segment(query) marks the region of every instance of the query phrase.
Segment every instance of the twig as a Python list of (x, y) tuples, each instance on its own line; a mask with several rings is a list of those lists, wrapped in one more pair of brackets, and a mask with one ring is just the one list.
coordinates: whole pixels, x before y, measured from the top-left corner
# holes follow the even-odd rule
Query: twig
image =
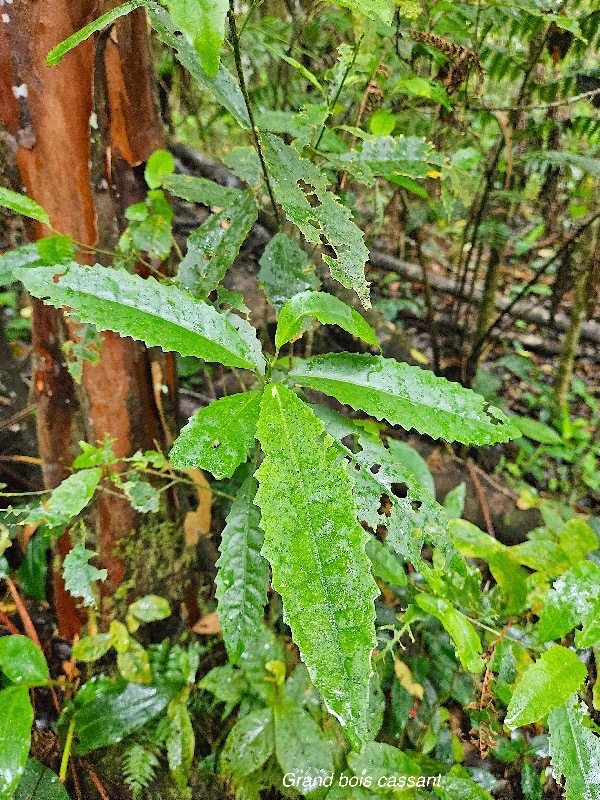
[(496, 535), (491, 517), (488, 503), (473, 464), (470, 459), (466, 459), (465, 463), (470, 476), (474, 485), (475, 489), (485, 522), (487, 532), (492, 538), (496, 538)]
[(11, 621), (4, 611), (0, 611), (0, 622), (11, 634), (16, 635), (20, 635), (21, 633), (15, 625)]
[(599, 94), (600, 94), (600, 88), (585, 92), (578, 95), (544, 104), (535, 104), (520, 106), (503, 106), (499, 107), (487, 106), (466, 106), (467, 109), (473, 111), (500, 112), (530, 111), (537, 110), (546, 110), (572, 104), (584, 99), (590, 99)]
[(102, 800), (110, 800), (110, 799), (107, 793), (97, 775), (91, 765), (87, 760), (83, 760), (82, 762), (86, 769), (92, 781)]

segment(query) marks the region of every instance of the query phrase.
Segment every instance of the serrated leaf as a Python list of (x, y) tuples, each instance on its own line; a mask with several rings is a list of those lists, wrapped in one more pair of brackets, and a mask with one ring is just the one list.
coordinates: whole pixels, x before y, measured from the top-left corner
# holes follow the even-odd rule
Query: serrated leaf
[(182, 429), (171, 450), (169, 456), (172, 465), (177, 468), (202, 468), (211, 472), (216, 479), (228, 478), (232, 476), (236, 468), (247, 459), (248, 453), (255, 443), (256, 425), (260, 409), (261, 392), (251, 391), (223, 397), (197, 412)]
[(124, 270), (114, 270), (98, 266), (90, 268), (72, 264), (61, 269), (62, 277), (54, 284), (55, 268), (49, 267), (20, 270), (18, 276), (34, 296), (43, 298), (56, 307), (69, 306), (80, 321), (92, 323), (100, 330), (113, 330), (122, 335), (144, 341), (150, 346), (159, 346), (166, 350), (174, 350), (183, 355), (190, 355), (232, 366), (264, 371), (264, 359), (258, 351), (259, 346), (254, 332), (244, 320), (223, 315), (207, 304), (193, 299), (175, 287), (161, 284), (151, 277), (146, 280)]
[(63, 563), (63, 577), (67, 591), (75, 598), (81, 598), (84, 606), (93, 606), (97, 603), (91, 586), (93, 582), (105, 580), (108, 574), (106, 569), (98, 569), (88, 563), (91, 558), (95, 557), (98, 553), (86, 549), (83, 542), (79, 542), (65, 557)]
[(23, 268), (40, 265), (42, 262), (39, 252), (35, 244), (28, 244), (14, 249), (0, 255), (0, 286), (4, 286), (15, 281), (13, 270)]
[[(368, 255), (362, 233), (351, 219), (350, 210), (340, 204), (335, 196), (327, 188), (327, 178), (314, 164), (301, 156), (276, 135), (262, 134), (263, 149), (275, 198), (285, 211), (287, 218), (301, 230), (307, 240), (315, 244), (322, 244), (323, 237), (336, 254), (335, 258), (325, 254), (323, 258), (330, 268), (332, 276), (343, 285), (354, 290), (365, 308), (370, 308), (368, 285), (363, 271)], [(310, 199), (316, 200), (319, 204), (312, 207)]]
[(473, 673), (480, 673), (483, 668), (484, 663), (480, 655), (482, 647), (480, 640), (473, 626), (466, 617), (445, 599), (426, 594), (417, 594), (415, 601), (419, 608), (438, 619), (452, 639), (458, 657), (464, 669)]
[(585, 726), (585, 707), (574, 694), (561, 706), (552, 711), (548, 720), (550, 732), (550, 751), (555, 779), (558, 781), (561, 775), (566, 779), (566, 800), (596, 800), (600, 795), (600, 738)]
[(218, 213), (212, 215), (198, 228), (193, 231), (188, 238), (186, 255), (179, 265), (178, 278), (181, 285), (198, 297), (205, 299), (220, 282), (238, 254), (240, 249), (258, 216), (258, 209), (253, 192), (242, 192), (238, 199)]
[(370, 667), (370, 652), (374, 644), (374, 599), (378, 593), (364, 548), (368, 536), (356, 520), (356, 511), (349, 478), (322, 423), (297, 396), (283, 385), (270, 385), (264, 392), (257, 433), (266, 457), (256, 474), (260, 484), (256, 499), (262, 513), (261, 525), (265, 532), (264, 555), (272, 565), (273, 585), (282, 596), (285, 617), (313, 681), (321, 693), (330, 711), (340, 719), (353, 746), (359, 747), (367, 738)]
[(537, 661), (526, 669), (511, 698), (504, 723), (512, 729), (540, 720), (553, 709), (563, 704), (575, 692), (579, 689), (587, 674), (587, 669), (574, 652), (564, 647), (556, 645), (547, 650)]
[(169, 151), (162, 149), (155, 150), (146, 163), (144, 174), (145, 181), (150, 189), (156, 189), (160, 187), (166, 177), (172, 174), (175, 170), (175, 162), (173, 156)]
[(99, 467), (81, 470), (69, 476), (53, 490), (45, 504), (31, 511), (25, 519), (26, 524), (42, 521), (50, 528), (62, 528), (83, 511), (92, 498), (102, 476), (102, 471)]
[(384, 136), (382, 137), (372, 137), (365, 140), (360, 150), (354, 150), (331, 158), (332, 162), (341, 169), (346, 169), (367, 185), (373, 185), (377, 175), (393, 182), (400, 178), (418, 179), (427, 177), (431, 169), (429, 158), (433, 151), (433, 146), (423, 138), (412, 136), (402, 136), (396, 137)]
[(10, 635), (0, 638), (0, 671), (14, 684), (32, 686), (44, 683), (49, 680), (49, 671), (44, 655), (36, 645), (28, 637), (19, 635)]
[(116, 683), (103, 676), (91, 680), (82, 687), (74, 699), (76, 747), (74, 751), (83, 756), (92, 751), (121, 741), (127, 736), (163, 712), (180, 687), (174, 684), (158, 684), (145, 685), (137, 683)]
[(59, 64), (65, 54), (87, 39), (94, 33), (109, 25), (117, 19), (146, 4), (145, 0), (130, 0), (130, 1), (116, 7), (87, 25), (54, 47), (47, 55), (46, 62), (48, 66), (54, 66)]
[(337, 5), (356, 11), (364, 15), (373, 20), (377, 20), (389, 25), (392, 21), (393, 15), (393, 5), (387, 0), (329, 0)]
[(176, 174), (164, 176), (162, 180), (163, 187), (176, 196), (191, 202), (202, 204), (208, 207), (225, 208), (238, 202), (247, 192), (235, 188), (223, 186), (211, 180), (201, 177)]
[(121, 487), (125, 495), (131, 504), (133, 509), (141, 513), (158, 512), (160, 505), (160, 492), (148, 482), (141, 479), (136, 475), (135, 478), (122, 482)]
[[(312, 789), (319, 789), (319, 778), (324, 779), (334, 772), (333, 750), (331, 743), (324, 735), (316, 721), (300, 705), (291, 705), (287, 708), (278, 704), (274, 710), (275, 732), (275, 748), (276, 756), (284, 774), (294, 773), (308, 775), (312, 781), (317, 780)], [(302, 788), (302, 794), (310, 795), (312, 787)]]
[(259, 261), (260, 267), (258, 278), (259, 284), (264, 291), (268, 301), (275, 309), (280, 310), (284, 303), (296, 294), (309, 289), (314, 290), (318, 288), (319, 281), (315, 273), (315, 269), (304, 252), (295, 241), (281, 233), (277, 233), (268, 243)]
[(218, 72), (221, 48), (225, 38), (225, 22), (229, 5), (228, 0), (161, 0), (168, 8), (174, 24), (183, 34), (199, 55), (202, 66), (208, 77), (214, 79)]
[(188, 783), (189, 775), (195, 749), (195, 736), (190, 716), (186, 704), (187, 694), (172, 700), (167, 711), (170, 721), (169, 733), (166, 741), (167, 755), (170, 770), (176, 784), (181, 789), (185, 788)]
[(203, 67), (200, 57), (192, 45), (184, 37), (177, 35), (177, 29), (167, 11), (153, 2), (146, 2), (146, 7), (151, 24), (164, 44), (174, 49), (178, 59), (199, 85), (212, 93), (215, 98), (236, 120), (244, 129), (250, 129), (251, 125), (248, 113), (241, 90), (237, 82), (225, 68), (221, 65), (214, 77), (209, 77)]
[(414, 475), (416, 481), (430, 492), (432, 498), (435, 500), (436, 496), (436, 489), (434, 480), (430, 470), (425, 460), (414, 447), (412, 447), (407, 443), (393, 438), (389, 438), (387, 444), (389, 450), (395, 460), (401, 464)]
[(295, 383), (318, 390), (357, 410), (361, 410), (379, 419), (385, 419), (408, 430), (413, 428), (434, 438), (444, 438), (450, 441), (482, 445), (510, 439), (514, 434), (506, 416), (498, 409), (487, 406), (484, 398), (431, 372), (390, 359), (366, 354), (334, 353), (303, 361), (289, 373)]
[(102, 633), (83, 637), (76, 642), (73, 647), (72, 655), (75, 660), (87, 662), (92, 662), (97, 660), (107, 653), (110, 649), (112, 645), (112, 636), (108, 633)]
[(128, 608), (128, 612), (138, 620), (145, 623), (165, 619), (171, 615), (171, 610), (168, 602), (165, 598), (155, 595), (146, 595), (133, 602)]
[(274, 751), (275, 745), (273, 719), (273, 711), (269, 708), (261, 708), (250, 712), (239, 719), (229, 733), (220, 757), (221, 769), (225, 775), (242, 776), (248, 775), (263, 765)]
[(47, 213), (38, 203), (27, 196), (4, 187), (0, 187), (0, 207), (7, 208), (21, 215), (40, 222), (49, 226), (50, 221)]
[(379, 347), (375, 332), (369, 324), (358, 312), (335, 296), (324, 292), (305, 291), (294, 296), (286, 302), (280, 312), (276, 331), (275, 344), (278, 349), (288, 342), (297, 339), (303, 331), (306, 320), (313, 317), (323, 324), (334, 324), (351, 334), (374, 346)]
[(575, 627), (586, 622), (589, 614), (594, 608), (600, 593), (600, 568), (594, 563), (590, 561), (582, 561), (556, 580), (552, 589), (546, 598), (540, 617), (538, 625), (538, 639), (543, 642), (554, 640), (563, 636)]
[(54, 772), (33, 759), (28, 758), (25, 767), (25, 771), (13, 795), (11, 800), (70, 800), (64, 786)]
[(23, 775), (30, 747), (31, 731), (34, 715), (27, 688), (23, 687), (15, 687), (0, 691), (0, 799), (9, 800), (13, 797), (13, 792)]
[[(445, 565), (462, 575), (466, 574), (466, 564), (449, 537), (447, 518), (442, 508), (431, 496), (428, 490), (416, 481), (412, 473), (396, 460), (380, 441), (366, 434), (364, 428), (334, 411), (313, 405), (313, 410), (325, 424), (327, 430), (336, 440), (336, 446), (350, 462), (348, 469), (354, 488), (359, 520), (366, 523), (374, 532), (381, 525), (389, 530), (385, 544), (425, 575), (433, 568), (421, 558), (421, 552), (426, 540), (438, 548), (445, 558)], [(355, 437), (359, 446), (355, 452), (341, 443), (348, 436)], [(389, 505), (389, 509), (381, 507), (382, 501)]]
[(221, 555), (217, 563), (216, 593), (219, 617), (230, 662), (237, 664), (248, 642), (252, 640), (263, 619), (269, 579), (268, 564), (261, 554), (264, 537), (260, 524), (260, 511), (254, 503), (257, 487), (256, 479), (249, 477), (240, 488), (233, 503), (222, 534), (220, 548)]

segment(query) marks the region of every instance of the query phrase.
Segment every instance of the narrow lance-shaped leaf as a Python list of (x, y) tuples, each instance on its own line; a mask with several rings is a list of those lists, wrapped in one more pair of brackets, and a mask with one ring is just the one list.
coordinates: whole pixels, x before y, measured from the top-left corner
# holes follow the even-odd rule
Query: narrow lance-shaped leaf
[(508, 707), (505, 722), (510, 729), (538, 721), (554, 708), (560, 706), (575, 692), (579, 689), (587, 674), (587, 669), (574, 652), (565, 647), (556, 645), (544, 652), (540, 658), (525, 671), (513, 694)]
[(578, 702), (577, 696), (573, 695), (565, 704), (551, 711), (548, 722), (550, 731), (550, 751), (554, 776), (558, 780), (561, 775), (566, 778), (566, 800), (596, 800), (600, 795), (600, 738), (585, 726), (584, 721), (584, 705)]
[(166, 190), (180, 198), (209, 207), (225, 208), (235, 203), (248, 192), (242, 190), (222, 185), (202, 177), (173, 174), (163, 176), (162, 185)]
[(287, 300), (299, 293), (309, 289), (316, 290), (319, 286), (319, 281), (315, 273), (315, 267), (310, 263), (306, 254), (295, 241), (284, 234), (278, 232), (268, 243), (260, 259), (260, 269), (258, 275), (259, 284), (264, 291), (268, 301), (278, 310), (282, 307)]
[(308, 241), (319, 245), (325, 239), (335, 252), (336, 258), (324, 254), (323, 258), (330, 268), (332, 276), (343, 285), (354, 290), (365, 308), (370, 307), (368, 285), (363, 271), (368, 255), (362, 232), (351, 220), (350, 210), (340, 204), (335, 196), (327, 188), (327, 178), (319, 169), (276, 136), (264, 134), (262, 140), (264, 153), (275, 198), (284, 210), (288, 219), (300, 229)]
[(226, 365), (264, 371), (264, 360), (254, 331), (243, 319), (223, 315), (207, 304), (193, 299), (175, 287), (161, 284), (151, 277), (145, 280), (124, 270), (109, 269), (98, 266), (91, 268), (73, 264), (59, 268), (63, 276), (55, 283), (56, 267), (40, 267), (16, 272), (31, 294), (57, 307), (68, 306), (80, 321), (92, 323), (100, 330), (112, 330), (166, 350), (174, 350), (183, 355), (191, 355)]
[(249, 477), (240, 488), (233, 503), (222, 534), (220, 549), (221, 555), (217, 563), (216, 593), (220, 623), (230, 662), (236, 664), (243, 652), (246, 643), (253, 640), (264, 616), (269, 576), (268, 564), (260, 553), (265, 538), (260, 525), (260, 511), (254, 503), (257, 487), (256, 479)]
[(358, 746), (366, 740), (370, 669), (370, 651), (374, 644), (374, 599), (378, 593), (365, 552), (366, 533), (357, 522), (350, 481), (329, 436), (320, 421), (305, 404), (283, 385), (271, 385), (264, 392), (257, 433), (266, 457), (257, 473), (260, 487), (255, 500), (262, 510), (261, 525), (265, 532), (264, 554), (272, 566), (274, 588), (282, 595), (285, 616), (308, 670), (331, 712), (340, 719), (353, 746)]
[(450, 441), (483, 445), (510, 439), (514, 434), (506, 416), (498, 409), (487, 406), (484, 398), (468, 389), (438, 377), (431, 372), (390, 359), (366, 354), (334, 353), (304, 361), (289, 373), (295, 383), (315, 389), (334, 397), (342, 403), (409, 430), (413, 428), (434, 438), (444, 438)]
[(49, 225), (50, 223), (48, 214), (39, 204), (27, 196), (6, 188), (0, 186), (0, 207), (5, 207), (21, 215)]
[(7, 800), (13, 797), (13, 792), (23, 775), (29, 751), (31, 738), (31, 729), (33, 722), (33, 710), (29, 697), (29, 693), (26, 687), (11, 687), (0, 692), (0, 798)]
[(233, 203), (219, 213), (211, 215), (201, 226), (193, 231), (188, 238), (186, 255), (179, 265), (178, 278), (183, 288), (190, 290), (195, 296), (205, 299), (220, 282), (236, 257), (258, 215), (258, 210), (253, 192), (243, 192)]
[(209, 77), (203, 67), (199, 56), (193, 46), (183, 37), (177, 34), (177, 29), (166, 9), (148, 0), (146, 4), (148, 15), (152, 26), (164, 44), (173, 48), (179, 61), (188, 71), (201, 88), (205, 88), (212, 93), (215, 98), (234, 118), (243, 128), (247, 129), (251, 127), (248, 113), (241, 90), (237, 82), (225, 68), (221, 65), (214, 77)]
[(465, 616), (455, 608), (445, 599), (426, 594), (417, 594), (416, 603), (423, 611), (434, 616), (440, 621), (454, 643), (457, 655), (464, 669), (474, 673), (479, 673), (483, 668), (483, 662), (480, 655), (481, 649), (481, 643), (473, 626)]
[(356, 311), (338, 298), (325, 292), (316, 292), (306, 291), (292, 297), (282, 308), (279, 317), (275, 340), (276, 348), (281, 348), (284, 344), (297, 338), (302, 333), (305, 321), (309, 318), (313, 317), (323, 324), (335, 324), (353, 335), (374, 346), (379, 347), (376, 334), (367, 321)]
[(197, 412), (181, 431), (169, 454), (171, 464), (177, 468), (201, 468), (210, 471), (216, 479), (230, 478), (238, 466), (245, 461), (255, 441), (256, 426), (260, 408), (261, 392), (252, 391), (223, 397)]
[(54, 66), (59, 64), (65, 54), (90, 37), (91, 35), (109, 25), (117, 19), (146, 4), (146, 0), (130, 0), (130, 1), (116, 7), (101, 16), (58, 44), (48, 53), (46, 62), (50, 66)]

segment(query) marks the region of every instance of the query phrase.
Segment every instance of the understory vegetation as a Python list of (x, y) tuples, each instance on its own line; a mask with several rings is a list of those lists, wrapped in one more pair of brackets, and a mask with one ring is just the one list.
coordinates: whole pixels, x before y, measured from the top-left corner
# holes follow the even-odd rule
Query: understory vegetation
[[(600, 431), (598, 287), (600, 283), (600, 74), (598, 62), (600, 11), (593, 0), (332, 0), (213, 0), (129, 0), (76, 31), (57, 30), (39, 78), (89, 57), (94, 103), (82, 126), (92, 140), (86, 185), (93, 186), (95, 241), (85, 241), (59, 206), (46, 207), (28, 153), (36, 153), (2, 111), (0, 310), (0, 800), (195, 798), (367, 800), (376, 796), (426, 800), (596, 800), (600, 795)], [(124, 155), (127, 124), (113, 111), (128, 79), (104, 93), (100, 74), (131, 30), (150, 37), (151, 92), (160, 101), (161, 125), (147, 156)], [(13, 85), (21, 123), (36, 86)], [(4, 25), (19, 25), (19, 9), (7, 0)], [(78, 191), (76, 171), (64, 168), (65, 191)], [(104, 218), (107, 191), (125, 206)], [(122, 412), (129, 415), (122, 437), (110, 425)], [(144, 58), (125, 66), (141, 79)], [(141, 132), (152, 127), (130, 103)]]

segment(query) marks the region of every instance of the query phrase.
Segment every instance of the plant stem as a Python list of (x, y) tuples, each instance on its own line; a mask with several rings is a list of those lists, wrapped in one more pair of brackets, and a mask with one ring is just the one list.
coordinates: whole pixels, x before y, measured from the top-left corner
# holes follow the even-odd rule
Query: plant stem
[(278, 228), (280, 227), (280, 220), (279, 213), (270, 180), (267, 167), (261, 145), (259, 131), (256, 125), (244, 75), (239, 44), (239, 38), (235, 21), (234, 4), (234, 0), (230, 0), (228, 16), (230, 30), (236, 70), (240, 86), (244, 99), (251, 126), (254, 144), (259, 158), (267, 189), (273, 210), (276, 223)]
[(64, 748), (62, 756), (59, 774), (59, 780), (64, 784), (66, 780), (74, 733), (76, 717), (74, 713), (69, 724)]

